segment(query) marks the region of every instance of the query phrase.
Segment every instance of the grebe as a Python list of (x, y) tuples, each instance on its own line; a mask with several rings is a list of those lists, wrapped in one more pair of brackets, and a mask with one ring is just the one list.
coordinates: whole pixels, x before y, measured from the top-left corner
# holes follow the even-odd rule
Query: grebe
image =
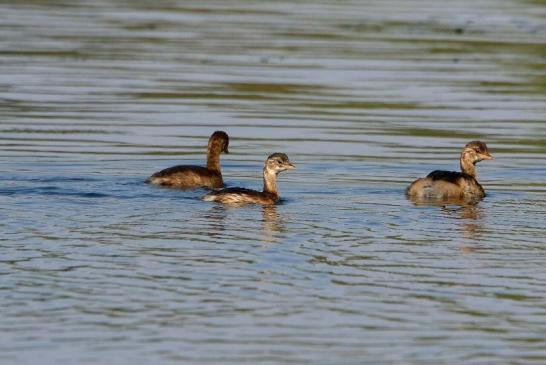
[(282, 171), (296, 168), (289, 160), (287, 155), (283, 153), (274, 153), (269, 156), (265, 162), (263, 170), (263, 178), (264, 184), (262, 192), (243, 188), (229, 188), (211, 192), (202, 197), (202, 200), (219, 202), (227, 204), (233, 204), (238, 205), (251, 203), (267, 205), (275, 204), (279, 199), (279, 195), (276, 184), (277, 174)]
[(184, 188), (195, 188), (199, 187), (220, 188), (224, 186), (220, 167), (220, 154), (223, 152), (228, 153), (229, 137), (224, 131), (216, 131), (209, 137), (207, 156), (207, 167), (185, 165), (181, 165), (168, 168), (155, 173), (145, 181), (148, 183), (166, 186)]
[(417, 179), (406, 189), (406, 193), (409, 197), (431, 199), (480, 199), (485, 196), (485, 192), (482, 186), (478, 182), (476, 178), (476, 169), (475, 164), (483, 160), (493, 160), (494, 158), (489, 153), (486, 144), (480, 141), (472, 141), (465, 146), (461, 154), (460, 161), (461, 172), (435, 170), (424, 178)]

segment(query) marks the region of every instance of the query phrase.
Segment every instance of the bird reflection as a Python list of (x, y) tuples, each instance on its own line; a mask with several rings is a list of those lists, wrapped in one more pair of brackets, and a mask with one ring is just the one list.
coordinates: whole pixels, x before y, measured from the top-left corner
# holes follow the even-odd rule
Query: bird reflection
[(442, 208), (450, 215), (456, 212), (458, 216), (459, 220), (459, 224), (462, 233), (465, 240), (470, 240), (478, 238), (481, 232), (482, 225), (483, 219), (483, 211), (479, 209), (477, 204), (470, 204), (466, 204), (460, 205), (453, 209), (449, 209), (449, 207)]
[(416, 206), (432, 206), (445, 207), (449, 205), (464, 206), (474, 206), (479, 203), (480, 199), (466, 198), (445, 198), (441, 199), (433, 198), (422, 197), (408, 196), (407, 198)]
[[(216, 238), (224, 234), (226, 230), (233, 229), (233, 225), (229, 223), (230, 215), (232, 219), (240, 219), (237, 214), (234, 214), (237, 209), (260, 209), (262, 214), (261, 221), (259, 218), (251, 221), (246, 220), (244, 224), (249, 224), (247, 228), (256, 231), (256, 226), (261, 224), (261, 229), (258, 233), (263, 242), (271, 243), (278, 241), (278, 233), (285, 231), (285, 225), (284, 221), (279, 214), (275, 205), (253, 206), (255, 207), (243, 206), (228, 206), (220, 204), (215, 204), (206, 213), (201, 215), (200, 219), (208, 223), (206, 227), (206, 234), (211, 237)], [(255, 210), (251, 213), (257, 213)], [(248, 212), (243, 213), (247, 214)]]
[(483, 209), (480, 209), (477, 200), (460, 199), (454, 199), (439, 201), (438, 200), (424, 199), (409, 198), (415, 206), (437, 206), (443, 212), (450, 217), (456, 216), (459, 227), (462, 234), (462, 238), (466, 242), (461, 245), (461, 250), (466, 253), (475, 251), (476, 250), (467, 244), (479, 238), (479, 237), (483, 229), (484, 213)]
[(461, 226), (464, 233), (464, 238), (470, 239), (478, 237), (481, 232), (482, 225), (483, 221), (483, 210), (479, 209), (478, 205), (474, 204), (470, 205), (468, 204), (460, 207), (458, 211), (461, 219)]
[(281, 217), (277, 211), (277, 207), (274, 205), (266, 205), (262, 207), (263, 238), (264, 242), (274, 243), (278, 240), (278, 236), (275, 234), (285, 230), (284, 223)]

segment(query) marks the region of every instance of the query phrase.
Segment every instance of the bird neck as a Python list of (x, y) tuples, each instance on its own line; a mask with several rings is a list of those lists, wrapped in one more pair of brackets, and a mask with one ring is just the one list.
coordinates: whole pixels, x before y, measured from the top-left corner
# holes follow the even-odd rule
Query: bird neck
[(207, 169), (208, 169), (215, 172), (220, 173), (220, 155), (221, 151), (217, 148), (211, 147), (213, 148), (209, 148), (207, 156)]
[(470, 157), (466, 155), (464, 151), (463, 151), (462, 155), (461, 153), (460, 165), (462, 173), (469, 175), (475, 178), (476, 178), (476, 169), (475, 165)]
[(276, 177), (277, 177), (276, 173), (265, 168), (264, 167), (263, 174), (264, 185), (263, 190), (264, 192), (273, 194), (277, 196), (278, 196), (278, 192), (276, 182)]

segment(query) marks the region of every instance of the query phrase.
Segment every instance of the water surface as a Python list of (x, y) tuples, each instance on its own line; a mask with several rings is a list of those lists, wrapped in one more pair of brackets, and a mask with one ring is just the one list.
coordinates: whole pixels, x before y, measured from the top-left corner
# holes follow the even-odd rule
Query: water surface
[[(0, 363), (41, 364), (75, 363), (134, 364), (295, 364), (536, 364), (546, 362), (546, 233), (543, 220), (546, 215), (546, 77), (546, 8), (543, 1), (494, 0), (446, 2), (430, 1), (166, 1), (70, 2), (8, 1), (0, 3), (0, 301)], [(142, 181), (153, 172), (180, 163), (203, 164), (207, 136), (220, 128), (231, 135), (230, 154), (221, 156), (227, 185), (260, 188), (264, 157), (273, 152), (286, 152), (298, 169), (280, 175), (281, 204), (271, 207), (231, 208), (199, 201), (205, 190), (181, 191), (145, 185)], [(461, 146), (474, 139), (485, 140), (496, 160), (482, 162), (477, 169), (488, 196), (476, 206), (416, 206), (402, 194), (409, 182), (435, 169), (457, 169)]]

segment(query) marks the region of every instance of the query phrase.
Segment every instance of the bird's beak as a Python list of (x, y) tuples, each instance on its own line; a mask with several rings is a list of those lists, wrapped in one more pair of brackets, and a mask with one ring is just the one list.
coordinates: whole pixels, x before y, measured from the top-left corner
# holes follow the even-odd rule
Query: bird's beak
[(294, 169), (297, 167), (293, 164), (291, 163), (289, 163), (285, 165), (287, 169)]
[(484, 160), (494, 160), (494, 157), (487, 152), (483, 153), (480, 153), (480, 157)]
[(225, 152), (223, 153), (229, 154), (229, 151), (227, 146), (226, 146), (223, 151)]

